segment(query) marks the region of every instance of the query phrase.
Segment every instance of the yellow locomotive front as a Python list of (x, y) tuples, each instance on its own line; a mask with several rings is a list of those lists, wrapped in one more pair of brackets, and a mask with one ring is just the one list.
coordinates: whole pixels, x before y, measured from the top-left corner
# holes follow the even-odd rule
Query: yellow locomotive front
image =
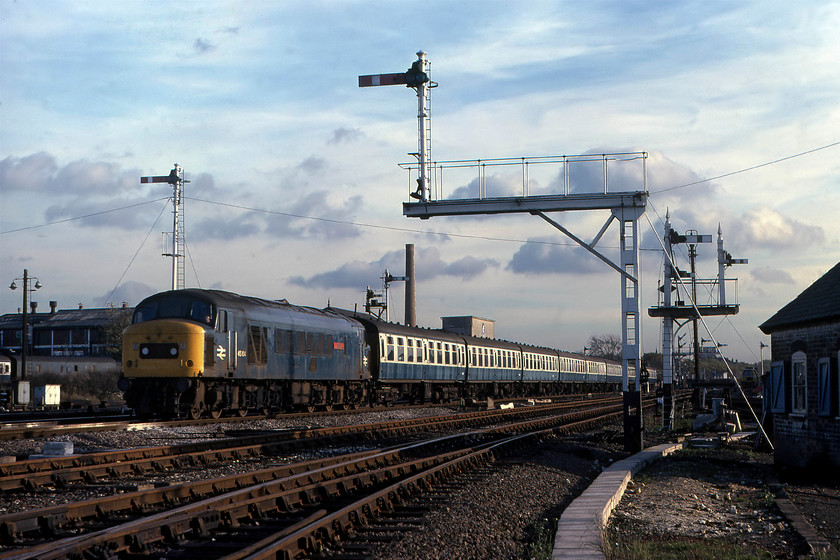
[(157, 377), (165, 378), (178, 377), (192, 378), (201, 376), (205, 370), (204, 351), (205, 327), (184, 320), (170, 319), (161, 319), (148, 322), (130, 325), (123, 333), (123, 371), (126, 378)]
[(198, 402), (204, 402), (202, 378), (209, 373), (206, 368), (213, 368), (213, 357), (207, 358), (205, 347), (212, 353), (215, 328), (215, 305), (187, 290), (166, 292), (147, 298), (136, 307), (131, 324), (123, 332), (122, 374), (118, 386), (124, 393), (127, 405), (141, 415), (181, 416), (185, 413), (200, 414), (200, 410), (193, 410)]

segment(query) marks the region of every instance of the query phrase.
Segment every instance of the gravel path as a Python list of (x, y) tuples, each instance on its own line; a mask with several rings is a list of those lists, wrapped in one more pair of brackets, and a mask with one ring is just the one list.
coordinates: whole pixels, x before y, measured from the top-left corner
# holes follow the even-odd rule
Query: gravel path
[[(686, 450), (661, 459), (646, 469), (633, 480), (611, 519), (608, 531), (607, 558), (619, 559), (632, 558), (634, 546), (641, 542), (663, 542), (672, 546), (702, 542), (704, 548), (733, 546), (745, 554), (752, 553), (754, 558), (794, 559), (809, 554), (808, 545), (779, 510), (772, 488), (776, 478), (771, 455), (750, 453), (748, 444), (721, 450)], [(800, 510), (825, 537), (837, 543), (837, 531), (840, 527), (840, 504), (837, 500), (838, 484), (836, 479), (827, 486), (815, 480), (805, 486), (805, 495), (818, 498), (815, 505), (799, 497), (803, 482), (790, 481), (787, 490)]]
[(601, 471), (603, 466), (623, 457), (622, 452), (601, 449), (614, 447), (596, 436), (595, 441), (556, 439), (545, 442), (531, 453), (502, 460), (483, 477), (470, 477), (445, 505), (430, 512), (423, 527), (408, 534), (398, 542), (380, 548), (375, 555), (378, 560), (471, 560), (485, 558), (508, 560), (532, 558), (541, 552), (543, 558), (549, 558), (557, 519), (560, 513)]

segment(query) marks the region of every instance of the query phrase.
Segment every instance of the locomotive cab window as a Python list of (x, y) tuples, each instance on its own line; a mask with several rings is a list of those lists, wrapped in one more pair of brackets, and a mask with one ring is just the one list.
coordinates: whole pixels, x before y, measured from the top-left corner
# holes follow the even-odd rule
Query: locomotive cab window
[(136, 308), (132, 319), (133, 324), (159, 319), (172, 318), (193, 320), (211, 327), (215, 325), (215, 309), (213, 304), (203, 299), (177, 293), (175, 294), (166, 294), (151, 300), (147, 300), (143, 305)]

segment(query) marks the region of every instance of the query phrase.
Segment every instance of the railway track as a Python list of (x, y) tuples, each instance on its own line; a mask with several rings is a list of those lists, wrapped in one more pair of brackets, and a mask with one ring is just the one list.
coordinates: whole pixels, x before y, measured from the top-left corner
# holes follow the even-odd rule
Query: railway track
[[(621, 404), (602, 404), (598, 407), (570, 412), (559, 407), (537, 407), (543, 414), (513, 414), (517, 409), (497, 418), (482, 413), (484, 427), (470, 428), (477, 420), (475, 412), (458, 425), (452, 417), (422, 422), (424, 432), (462, 430), (459, 434), (432, 437), (423, 441), (383, 450), (371, 450), (344, 456), (259, 469), (249, 473), (145, 490), (0, 517), (0, 537), (6, 550), (0, 558), (151, 558), (162, 557), (243, 558), (297, 558), (331, 548), (359, 534), (382, 531), (381, 523), (400, 531), (410, 524), (386, 520), (385, 514), (423, 492), (443, 485), (451, 476), (490, 464), (498, 456), (533, 439), (586, 426), (620, 416)], [(393, 435), (405, 435), (407, 426), (392, 426)], [(384, 425), (366, 431), (385, 431)]]
[[(105, 414), (93, 416), (51, 414), (47, 416), (40, 414), (27, 415), (16, 413), (0, 414), (0, 441), (36, 438), (43, 438), (79, 432), (130, 430), (140, 430), (154, 427), (200, 426), (210, 424), (233, 424), (272, 417), (292, 420), (304, 418), (314, 418), (349, 414), (347, 410), (322, 410), (313, 412), (282, 413), (275, 415), (230, 416), (217, 418), (162, 420), (139, 419), (130, 415), (120, 414)], [(423, 404), (419, 405), (401, 404), (386, 407), (382, 406), (356, 409), (357, 412), (373, 412), (387, 410), (400, 410), (416, 408), (451, 407), (455, 403)], [(580, 396), (564, 396), (546, 397), (556, 403), (581, 402)], [(502, 401), (508, 403), (524, 403), (529, 398), (512, 398)], [(604, 394), (594, 394), (595, 399), (610, 397)]]
[[(291, 430), (264, 430), (256, 433), (193, 443), (117, 450), (58, 457), (46, 457), (0, 464), (0, 492), (29, 491), (46, 486), (65, 488), (73, 484), (85, 483), (90, 484), (101, 480), (118, 479), (133, 475), (140, 476), (150, 473), (170, 473), (181, 468), (204, 468), (229, 461), (240, 461), (310, 448), (347, 443), (368, 443), (390, 437), (404, 437), (411, 434), (447, 431), (482, 426), (488, 423), (536, 418), (585, 406), (580, 401), (506, 410), (495, 410), (355, 425)], [(618, 403), (617, 399), (610, 398), (586, 402), (585, 407)]]

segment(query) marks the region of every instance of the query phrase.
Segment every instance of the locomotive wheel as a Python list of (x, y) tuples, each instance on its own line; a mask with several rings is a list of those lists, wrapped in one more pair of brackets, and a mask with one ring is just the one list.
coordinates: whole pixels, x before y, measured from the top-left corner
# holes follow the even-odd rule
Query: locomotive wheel
[(316, 410), (316, 406), (312, 404), (309, 404), (304, 406), (304, 410), (308, 413), (312, 413)]
[(236, 412), (239, 417), (246, 417), (248, 413), (248, 410), (245, 408), (238, 408)]
[(209, 412), (210, 417), (214, 419), (219, 419), (222, 415), (222, 410), (220, 409), (214, 409)]
[(333, 410), (334, 406), (332, 404), (328, 404), (324, 406), (324, 410), (328, 412)]
[(197, 420), (201, 418), (202, 412), (200, 408), (196, 406), (192, 406), (189, 410), (188, 414), (190, 419), (195, 420)]

